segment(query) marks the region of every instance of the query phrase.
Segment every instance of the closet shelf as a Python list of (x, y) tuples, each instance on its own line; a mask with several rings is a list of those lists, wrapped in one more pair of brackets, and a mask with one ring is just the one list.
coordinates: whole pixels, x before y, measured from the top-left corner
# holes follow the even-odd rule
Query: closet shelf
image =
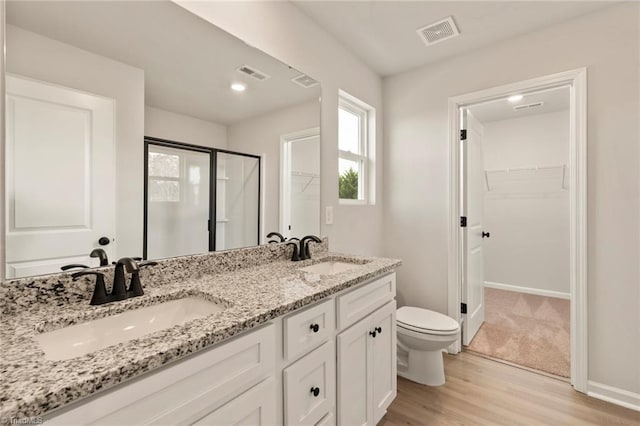
[(486, 192), (490, 193), (517, 193), (521, 194), (532, 193), (540, 193), (559, 192), (567, 189), (567, 165), (561, 165), (557, 166), (538, 166), (496, 170), (485, 170), (484, 173)]

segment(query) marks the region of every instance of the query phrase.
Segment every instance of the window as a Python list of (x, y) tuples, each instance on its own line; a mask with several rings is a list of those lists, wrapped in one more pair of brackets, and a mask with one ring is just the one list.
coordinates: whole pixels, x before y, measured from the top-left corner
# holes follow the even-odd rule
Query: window
[(157, 152), (149, 152), (148, 157), (148, 185), (149, 201), (154, 202), (180, 202), (180, 187), (179, 183), (180, 173), (180, 159), (178, 155), (174, 155)]
[(339, 198), (341, 203), (348, 204), (363, 204), (371, 201), (368, 196), (369, 192), (370, 160), (369, 151), (371, 147), (371, 140), (372, 118), (374, 110), (346, 93), (340, 92), (338, 116), (339, 144)]

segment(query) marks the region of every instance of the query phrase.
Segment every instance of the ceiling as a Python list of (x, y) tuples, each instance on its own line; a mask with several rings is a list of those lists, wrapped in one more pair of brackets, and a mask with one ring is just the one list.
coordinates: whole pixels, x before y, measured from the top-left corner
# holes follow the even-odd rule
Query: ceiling
[[(317, 1), (292, 0), (302, 11), (318, 23), (380, 75), (388, 76), (464, 53), (487, 45), (541, 28), (609, 6), (617, 2), (607, 1)], [(427, 47), (417, 35), (416, 29), (452, 15), (461, 33), (458, 37)]]
[[(157, 1), (7, 1), (7, 23), (144, 70), (145, 74), (145, 101), (147, 105), (227, 125), (274, 110), (320, 97), (319, 85), (307, 90), (289, 81), (300, 73), (167, 0)], [(260, 82), (235, 70), (246, 63), (271, 76), (268, 80)], [(230, 84), (237, 81), (246, 82), (247, 90), (241, 93), (230, 91)]]
[[(476, 119), (482, 123), (511, 119), (560, 111), (569, 109), (570, 105), (570, 91), (569, 86), (524, 94), (522, 100), (514, 103), (510, 102), (505, 98), (474, 105), (468, 108)], [(533, 104), (537, 102), (543, 102), (542, 106), (515, 111), (513, 106)]]

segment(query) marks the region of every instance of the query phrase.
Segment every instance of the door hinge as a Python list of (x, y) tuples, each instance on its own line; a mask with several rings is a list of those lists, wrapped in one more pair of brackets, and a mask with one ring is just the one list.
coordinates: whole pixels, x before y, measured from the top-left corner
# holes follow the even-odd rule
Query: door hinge
[(460, 226), (463, 227), (467, 227), (467, 217), (465, 216), (461, 216), (460, 219)]
[(461, 312), (462, 314), (466, 314), (467, 312), (467, 304), (465, 303), (461, 303)]
[(467, 138), (467, 131), (466, 129), (462, 129), (461, 131), (460, 129), (460, 139), (461, 141), (465, 141)]

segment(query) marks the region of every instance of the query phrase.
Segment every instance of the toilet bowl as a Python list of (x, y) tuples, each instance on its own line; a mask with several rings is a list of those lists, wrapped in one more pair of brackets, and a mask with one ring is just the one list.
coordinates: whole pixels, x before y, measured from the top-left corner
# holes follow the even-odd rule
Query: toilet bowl
[(445, 315), (430, 310), (414, 307), (405, 306), (398, 309), (396, 319), (398, 343), (398, 375), (415, 382), (431, 386), (439, 386), (445, 383), (443, 359), (442, 351), (458, 339), (460, 330), (458, 323), (453, 319)]

